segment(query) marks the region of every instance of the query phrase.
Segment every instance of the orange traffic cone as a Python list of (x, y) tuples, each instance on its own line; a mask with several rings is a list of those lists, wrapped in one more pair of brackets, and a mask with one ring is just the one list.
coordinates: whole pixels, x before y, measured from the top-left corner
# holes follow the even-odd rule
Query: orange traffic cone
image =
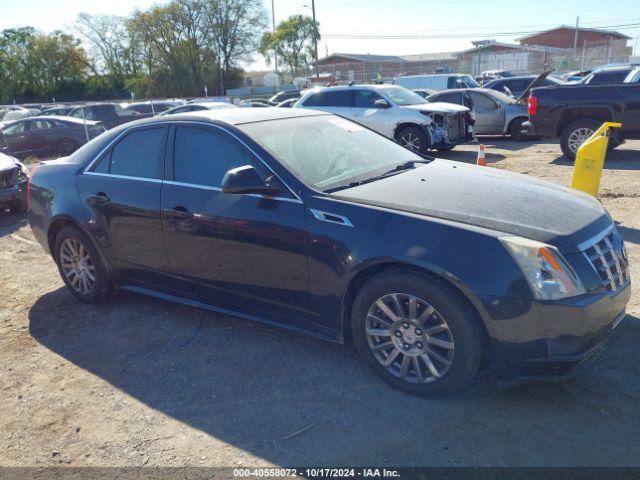
[(482, 166), (487, 166), (487, 163), (485, 154), (484, 145), (480, 143), (477, 158), (477, 165)]

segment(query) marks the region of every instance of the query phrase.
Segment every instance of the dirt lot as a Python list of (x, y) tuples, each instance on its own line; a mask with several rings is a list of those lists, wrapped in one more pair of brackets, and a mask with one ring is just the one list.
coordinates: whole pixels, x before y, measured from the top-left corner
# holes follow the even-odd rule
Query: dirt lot
[[(640, 466), (640, 346), (640, 296), (636, 290), (625, 319), (615, 331), (602, 356), (574, 380), (557, 384), (533, 384), (505, 392), (482, 380), (458, 398), (434, 401), (415, 398), (387, 388), (348, 348), (277, 331), (236, 319), (127, 294), (99, 307), (80, 305), (63, 287), (53, 262), (35, 242), (24, 219), (3, 215), (0, 224), (0, 466), (73, 465), (162, 466), (345, 465), (448, 466), (565, 465)], [(628, 245), (634, 280), (640, 280), (640, 142), (631, 142), (610, 154), (602, 181), (602, 200), (618, 222)], [(570, 182), (571, 166), (561, 158), (557, 145), (490, 140), (485, 142), (491, 166), (534, 175), (566, 186)], [(446, 158), (474, 162), (476, 145), (447, 152)]]

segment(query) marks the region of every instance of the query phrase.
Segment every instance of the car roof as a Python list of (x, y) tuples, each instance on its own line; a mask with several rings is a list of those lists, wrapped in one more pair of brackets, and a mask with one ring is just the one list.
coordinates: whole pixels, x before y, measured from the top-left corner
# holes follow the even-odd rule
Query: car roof
[(68, 123), (72, 123), (82, 125), (86, 122), (86, 124), (92, 126), (100, 123), (99, 121), (91, 120), (84, 120), (79, 118), (67, 116), (57, 115), (40, 115), (38, 116), (33, 116), (15, 120), (16, 122), (20, 121), (37, 120), (57, 120), (62, 121)]
[(212, 123), (219, 122), (223, 122), (232, 125), (283, 119), (324, 115), (330, 115), (325, 112), (306, 109), (286, 109), (271, 107), (269, 108), (232, 108), (209, 110), (203, 110), (173, 114), (172, 116), (160, 116), (143, 119), (133, 122), (137, 125), (171, 121), (171, 120), (208, 121)]

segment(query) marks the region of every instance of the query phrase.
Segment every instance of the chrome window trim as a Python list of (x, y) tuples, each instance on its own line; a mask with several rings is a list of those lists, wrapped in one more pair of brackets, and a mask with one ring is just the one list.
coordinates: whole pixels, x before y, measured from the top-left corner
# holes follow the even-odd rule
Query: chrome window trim
[[(222, 189), (218, 187), (208, 186), (183, 182), (172, 181), (168, 180), (161, 181), (163, 184), (186, 187), (218, 192), (222, 192)], [(258, 194), (250, 194), (246, 193), (241, 195), (254, 197), (264, 199), (268, 199), (281, 201), (285, 201), (298, 204), (303, 204), (303, 202), (296, 198), (285, 197), (275, 196), (269, 196)]]
[(113, 174), (98, 172), (83, 172), (84, 175), (101, 176), (106, 177), (123, 179), (144, 181), (154, 183), (163, 183), (163, 179), (158, 179), (145, 177), (141, 177), (129, 176)]
[[(90, 170), (99, 159), (118, 141), (130, 132), (156, 126), (177, 126), (181, 124), (186, 125), (201, 125), (215, 128), (229, 135), (241, 144), (271, 172), (285, 187), (294, 198), (282, 197), (268, 197), (256, 194), (246, 194), (262, 198), (272, 198), (280, 200), (295, 201), (293, 202), (303, 204), (302, 200), (295, 192), (251, 147), (234, 133), (223, 127), (212, 123), (195, 120), (166, 121), (151, 122), (146, 124), (133, 126), (125, 129), (108, 143), (95, 157), (83, 171), (82, 174), (88, 174), (137, 180), (147, 180), (177, 184), (182, 183), (161, 179), (151, 179), (140, 177), (130, 177), (122, 176), (106, 173), (91, 172)], [(183, 186), (211, 189), (218, 188), (184, 183)]]

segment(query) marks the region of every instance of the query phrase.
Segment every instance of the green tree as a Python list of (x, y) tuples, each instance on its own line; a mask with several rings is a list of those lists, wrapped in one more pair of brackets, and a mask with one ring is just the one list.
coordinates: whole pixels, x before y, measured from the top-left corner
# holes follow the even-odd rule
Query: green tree
[(262, 35), (260, 42), (259, 50), (269, 65), (273, 54), (277, 55), (281, 62), (287, 66), (294, 77), (307, 72), (314, 57), (314, 43), (320, 40), (319, 29), (319, 24), (309, 17), (301, 15), (293, 15), (279, 24), (274, 32), (267, 32)]

